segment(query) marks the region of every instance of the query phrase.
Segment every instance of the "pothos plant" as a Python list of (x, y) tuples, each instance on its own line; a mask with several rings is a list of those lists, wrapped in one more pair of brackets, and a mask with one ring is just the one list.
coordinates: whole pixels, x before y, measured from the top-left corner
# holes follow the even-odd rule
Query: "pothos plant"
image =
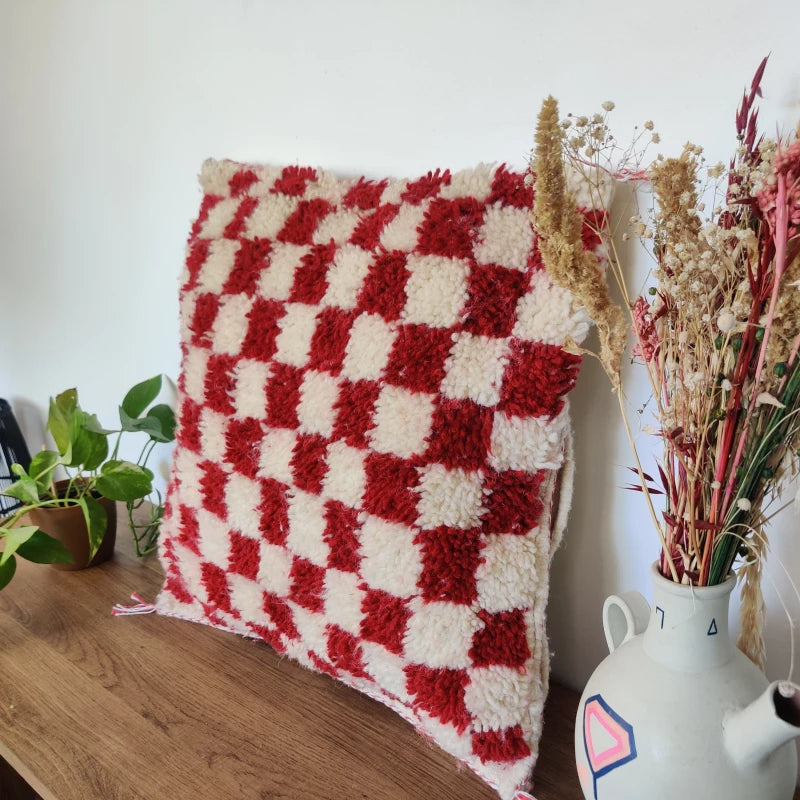
[[(168, 404), (154, 403), (162, 388), (162, 376), (158, 375), (135, 385), (128, 391), (119, 407), (119, 428), (109, 429), (102, 426), (96, 415), (88, 413), (79, 406), (77, 389), (69, 389), (50, 399), (47, 426), (57, 450), (45, 449), (34, 455), (27, 470), (17, 463), (10, 467), (18, 479), (2, 492), (21, 502), (11, 515), (0, 521), (0, 539), (4, 546), (0, 559), (0, 590), (7, 585), (15, 573), (17, 556), (38, 563), (72, 562), (72, 557), (63, 544), (34, 525), (22, 524), (29, 511), (39, 508), (59, 508), (78, 505), (83, 512), (89, 537), (90, 559), (94, 556), (106, 532), (108, 517), (97, 497), (125, 503), (137, 554), (143, 556), (155, 549), (160, 521), (164, 510), (160, 493), (153, 486), (153, 473), (146, 465), (156, 445), (174, 441), (176, 416)], [(143, 434), (147, 437), (136, 463), (118, 457), (123, 434)], [(55, 484), (58, 471), (66, 474), (67, 480)], [(133, 513), (148, 504), (148, 513)]]

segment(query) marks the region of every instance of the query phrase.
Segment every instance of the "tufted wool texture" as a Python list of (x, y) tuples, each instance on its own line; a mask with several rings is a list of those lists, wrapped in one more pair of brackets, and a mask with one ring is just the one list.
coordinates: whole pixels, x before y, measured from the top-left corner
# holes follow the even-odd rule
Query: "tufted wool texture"
[[(588, 330), (588, 317), (543, 272), (529, 220), (533, 192), (514, 171), (484, 166), (454, 174), (438, 171), (414, 180), (347, 180), (312, 168), (279, 168), (207, 161), (200, 176), (205, 197), (190, 236), (181, 292), (182, 350), (178, 439), (160, 548), (166, 579), (156, 605), (161, 612), (259, 638), (306, 666), (329, 674), (392, 707), (508, 798), (524, 798), (536, 757), (549, 667), (545, 622), (549, 564), (569, 503), (570, 468), (567, 393), (573, 386), (580, 358), (561, 349), (567, 336), (579, 342)], [(553, 517), (559, 470), (563, 488), (557, 520)]]

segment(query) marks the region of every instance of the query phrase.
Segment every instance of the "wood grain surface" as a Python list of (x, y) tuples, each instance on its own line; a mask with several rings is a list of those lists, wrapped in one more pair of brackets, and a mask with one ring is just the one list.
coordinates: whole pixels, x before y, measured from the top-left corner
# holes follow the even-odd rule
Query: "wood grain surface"
[[(45, 800), (300, 800), (496, 800), (497, 795), (467, 769), (416, 734), (412, 727), (388, 709), (323, 675), (315, 674), (279, 656), (264, 644), (200, 625), (158, 616), (111, 617), (113, 603), (127, 603), (133, 590), (153, 600), (161, 582), (161, 568), (154, 556), (140, 562), (133, 556), (129, 534), (121, 522), (114, 561), (74, 574), (22, 561), (13, 582), (0, 593), (0, 756)], [(553, 687), (535, 785), (537, 800), (581, 800), (572, 759), (572, 726), (577, 698), (565, 689)], [(29, 800), (14, 774), (0, 765), (1, 800)]]

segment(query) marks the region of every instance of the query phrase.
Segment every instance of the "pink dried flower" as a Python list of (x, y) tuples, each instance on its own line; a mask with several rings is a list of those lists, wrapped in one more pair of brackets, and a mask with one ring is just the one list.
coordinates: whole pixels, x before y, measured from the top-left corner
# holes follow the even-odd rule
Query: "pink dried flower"
[[(800, 140), (796, 140), (786, 149), (779, 152), (775, 159), (773, 170), (776, 176), (784, 176), (787, 190), (786, 197), (789, 225), (795, 228), (800, 228)], [(776, 183), (766, 187), (756, 195), (759, 207), (773, 229), (775, 224), (775, 212), (778, 188)]]
[(651, 312), (649, 304), (645, 298), (640, 296), (634, 304), (632, 309), (633, 323), (633, 330), (636, 341), (632, 351), (633, 358), (640, 358), (649, 363), (653, 358), (658, 350), (660, 344), (655, 325), (655, 320)]

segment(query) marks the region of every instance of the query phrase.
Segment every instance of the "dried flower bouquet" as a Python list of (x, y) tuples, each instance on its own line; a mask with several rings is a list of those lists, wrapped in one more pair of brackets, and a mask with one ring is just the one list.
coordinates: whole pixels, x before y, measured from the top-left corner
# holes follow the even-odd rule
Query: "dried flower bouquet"
[[(540, 111), (532, 167), (537, 187), (533, 220), (544, 264), (556, 282), (570, 289), (597, 324), (601, 346), (599, 357), (617, 395), (633, 451), (641, 489), (661, 541), (660, 570), (665, 577), (700, 586), (721, 583), (733, 569), (744, 578), (742, 648), (757, 663), (763, 663), (761, 573), (769, 506), (798, 472), (800, 429), (800, 132), (772, 139), (758, 134), (756, 101), (767, 60), (763, 59), (736, 115), (737, 147), (729, 165), (706, 166), (701, 147), (688, 143), (678, 158), (660, 157), (642, 169), (646, 143), (659, 141), (648, 121), (629, 148), (622, 150), (608, 127), (609, 103), (595, 116), (559, 118), (557, 102), (549, 97)], [(651, 385), (656, 424), (651, 431), (664, 445), (656, 481), (642, 469), (623, 396), (621, 366), (628, 329), (624, 311), (611, 301), (602, 270), (580, 246), (582, 220), (568, 196), (574, 175), (595, 199), (607, 196), (603, 186), (611, 178), (650, 182), (654, 204), (648, 214), (632, 217), (633, 234), (646, 242), (656, 262), (643, 295), (631, 294), (613, 236), (601, 239), (633, 330), (633, 359), (644, 365)], [(598, 218), (598, 233), (607, 233), (607, 218)], [(657, 510), (654, 495), (663, 495), (663, 509)]]

